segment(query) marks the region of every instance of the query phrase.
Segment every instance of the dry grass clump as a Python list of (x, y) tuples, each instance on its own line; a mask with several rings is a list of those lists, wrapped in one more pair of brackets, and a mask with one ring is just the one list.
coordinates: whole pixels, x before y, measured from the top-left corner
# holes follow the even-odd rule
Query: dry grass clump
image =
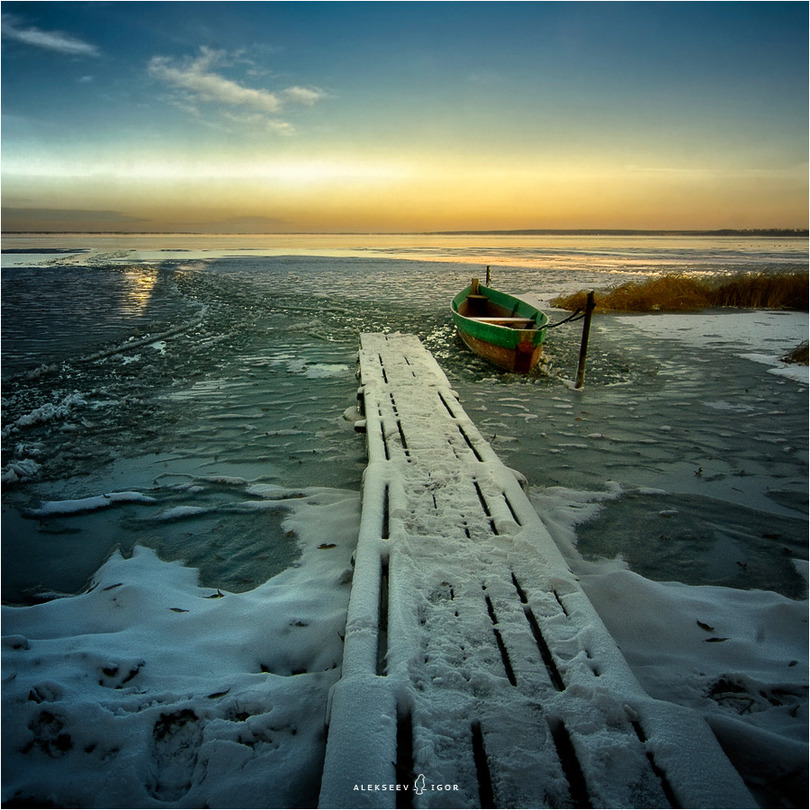
[[(627, 283), (616, 288), (595, 294), (596, 309), (604, 311), (660, 311), (664, 312), (691, 311), (716, 307), (735, 307), (808, 311), (808, 273), (767, 274), (763, 273), (742, 273), (733, 276), (711, 277), (699, 277), (682, 274), (670, 274)], [(587, 295), (585, 290), (569, 296), (561, 296), (551, 302), (552, 306), (569, 310), (584, 309)]]
[(715, 290), (713, 306), (722, 306), (808, 311), (808, 273), (780, 274), (747, 273), (725, 278)]
[(809, 362), (808, 353), (808, 342), (806, 341), (780, 358), (783, 362), (801, 365), (808, 366)]

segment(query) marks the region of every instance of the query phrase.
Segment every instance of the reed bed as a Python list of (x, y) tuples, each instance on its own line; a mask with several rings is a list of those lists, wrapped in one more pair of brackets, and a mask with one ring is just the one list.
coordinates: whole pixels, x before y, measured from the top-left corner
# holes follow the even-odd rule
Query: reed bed
[(780, 359), (784, 362), (800, 365), (808, 366), (810, 359), (809, 355), (808, 342), (806, 341), (786, 354)]
[[(699, 277), (678, 273), (649, 278), (643, 281), (630, 282), (609, 290), (595, 293), (596, 310), (606, 311), (665, 312), (693, 311), (710, 308), (723, 307), (771, 309), (808, 311), (808, 272), (794, 273), (742, 273), (734, 275)], [(561, 296), (551, 301), (552, 306), (568, 310), (585, 309), (587, 291), (581, 291), (569, 296)]]

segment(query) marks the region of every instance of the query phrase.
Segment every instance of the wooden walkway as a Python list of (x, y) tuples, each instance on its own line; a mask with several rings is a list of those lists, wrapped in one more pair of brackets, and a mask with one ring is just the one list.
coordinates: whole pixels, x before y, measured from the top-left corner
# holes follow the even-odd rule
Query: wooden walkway
[(320, 807), (525, 807), (700, 808), (757, 806), (701, 717), (685, 708), (651, 699), (642, 689), (524, 493), (514, 472), (505, 467), (463, 410), (440, 367), (413, 335), (366, 334), (361, 336), (359, 397), (367, 434), (368, 465), (364, 478), (362, 516), (346, 630), (342, 676), (330, 695), (327, 747), (320, 798)]

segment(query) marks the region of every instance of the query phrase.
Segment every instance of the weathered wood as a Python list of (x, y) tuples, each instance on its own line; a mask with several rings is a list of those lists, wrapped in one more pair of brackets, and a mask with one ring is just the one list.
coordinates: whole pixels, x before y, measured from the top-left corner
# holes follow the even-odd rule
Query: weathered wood
[(516, 373), (530, 373), (540, 359), (547, 321), (547, 316), (531, 304), (507, 293), (480, 286), (474, 277), (470, 286), (461, 291), (451, 302), (452, 317), (461, 339), (472, 351), (502, 369)]
[(519, 323), (524, 324), (531, 324), (535, 322), (530, 319), (522, 317), (498, 317), (494, 316), (492, 317), (479, 316), (475, 317), (470, 317), (470, 320), (484, 323), (503, 324), (507, 324), (514, 325)]
[[(646, 696), (510, 469), (505, 467), (464, 411), (438, 363), (413, 335), (363, 334), (359, 357), (369, 459), (364, 478), (362, 515), (346, 629), (342, 676), (331, 693), (327, 746), (320, 800), (321, 807), (395, 807), (398, 797), (414, 807), (671, 807), (750, 807), (757, 806), (698, 714)], [(701, 753), (698, 758), (682, 756), (686, 742)]]
[(595, 307), (595, 295), (594, 291), (590, 291), (587, 296), (587, 300), (583, 323), (583, 327), (580, 350), (578, 365), (575, 383), (575, 389), (579, 389), (583, 388), (589, 340), (590, 329), (592, 314)]

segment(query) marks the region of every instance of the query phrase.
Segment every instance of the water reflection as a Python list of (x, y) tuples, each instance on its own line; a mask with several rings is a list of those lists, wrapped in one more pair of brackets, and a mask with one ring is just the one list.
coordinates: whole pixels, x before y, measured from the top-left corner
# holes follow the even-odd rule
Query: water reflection
[(158, 278), (157, 271), (152, 268), (143, 268), (141, 269), (129, 269), (124, 272), (126, 301), (130, 310), (134, 314), (142, 314), (146, 309), (152, 296), (153, 290)]

